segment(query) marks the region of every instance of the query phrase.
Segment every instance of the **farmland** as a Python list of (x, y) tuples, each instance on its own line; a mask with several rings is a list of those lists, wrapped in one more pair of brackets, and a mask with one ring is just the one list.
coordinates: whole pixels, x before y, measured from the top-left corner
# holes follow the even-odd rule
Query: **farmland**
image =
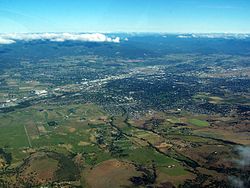
[[(90, 43), (38, 41), (19, 43), (0, 47), (0, 183), (2, 187), (115, 187), (178, 187), (182, 188), (195, 187), (230, 187), (232, 183), (230, 178), (237, 177), (248, 186), (249, 165), (242, 166), (245, 161), (244, 155), (250, 146), (249, 119), (250, 89), (249, 80), (249, 55), (247, 50), (239, 52), (238, 48), (242, 41), (230, 41), (237, 44), (229, 50), (227, 40), (193, 39), (185, 42), (172, 34), (166, 38), (160, 35), (146, 36), (128, 36), (121, 34), (121, 37), (131, 37), (131, 41), (116, 44), (106, 43)], [(198, 50), (192, 42), (198, 42), (202, 45)], [(169, 48), (169, 42), (175, 47)], [(41, 48), (46, 55), (40, 53)], [(188, 43), (189, 47), (181, 46)]]

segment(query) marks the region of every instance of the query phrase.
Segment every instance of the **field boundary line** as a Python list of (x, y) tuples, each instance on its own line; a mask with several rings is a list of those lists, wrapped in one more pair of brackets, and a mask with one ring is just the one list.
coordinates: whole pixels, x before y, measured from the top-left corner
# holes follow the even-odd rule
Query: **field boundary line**
[(32, 149), (32, 146), (29, 135), (28, 136), (28, 132), (26, 126), (24, 124), (24, 128), (28, 142), (29, 145)]

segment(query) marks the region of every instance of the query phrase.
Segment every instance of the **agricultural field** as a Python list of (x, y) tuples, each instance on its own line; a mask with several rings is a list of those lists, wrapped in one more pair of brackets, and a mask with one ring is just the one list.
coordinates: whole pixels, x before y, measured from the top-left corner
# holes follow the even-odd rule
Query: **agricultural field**
[[(232, 157), (231, 153), (238, 140), (230, 139), (232, 143), (227, 144), (227, 140), (218, 130), (214, 136), (208, 131), (211, 119), (204, 116), (192, 115), (185, 112), (171, 114), (171, 112), (149, 114), (139, 120), (129, 120), (123, 116), (111, 116), (99, 107), (90, 103), (78, 105), (57, 106), (49, 105), (37, 105), (1, 115), (1, 125), (0, 140), (2, 145), (1, 166), (2, 171), (7, 170), (10, 176), (14, 173), (14, 169), (18, 169), (19, 175), (15, 177), (14, 183), (34, 186), (45, 184), (50, 184), (63, 180), (65, 185), (69, 183), (75, 186), (83, 185), (87, 187), (118, 186), (143, 186), (154, 184), (159, 186), (167, 184), (178, 187), (188, 179), (194, 181), (199, 174), (209, 174), (222, 165), (230, 167), (228, 163)], [(215, 180), (219, 182), (226, 178), (220, 173)], [(71, 173), (65, 174), (67, 164), (73, 168)], [(4, 184), (10, 184), (13, 179), (4, 177)], [(246, 134), (244, 143), (249, 144), (248, 138)], [(205, 183), (212, 182), (211, 178), (206, 178)], [(11, 157), (7, 163), (8, 153)], [(118, 176), (113, 182), (114, 175)], [(98, 176), (99, 182), (95, 181)], [(224, 135), (229, 133), (223, 131)]]
[[(250, 143), (250, 111), (249, 52), (239, 53), (238, 48), (241, 41), (230, 41), (238, 44), (228, 50), (226, 39), (191, 39), (185, 42), (174, 35), (164, 37), (160, 35), (152, 36), (133, 36), (121, 34), (121, 37), (131, 37), (131, 41), (120, 43), (92, 43), (37, 41), (12, 44), (7, 47), (0, 46), (0, 187), (65, 187), (69, 188), (136, 187), (176, 188), (209, 187), (233, 187), (234, 179), (248, 187), (250, 167), (248, 158)], [(201, 45), (198, 50), (196, 46), (197, 42)], [(169, 48), (170, 42), (174, 47)]]

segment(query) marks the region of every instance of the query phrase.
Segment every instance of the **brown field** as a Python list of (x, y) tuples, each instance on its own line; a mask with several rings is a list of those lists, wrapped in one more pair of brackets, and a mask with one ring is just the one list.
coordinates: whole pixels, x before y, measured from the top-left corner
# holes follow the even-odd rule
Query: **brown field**
[(84, 172), (84, 174), (87, 186), (93, 188), (102, 188), (119, 187), (132, 186), (132, 184), (129, 180), (132, 176), (136, 176), (140, 175), (140, 173), (136, 171), (135, 167), (133, 165), (126, 162), (115, 160), (109, 160), (99, 164), (85, 174)]
[(18, 179), (22, 182), (28, 181), (33, 186), (50, 182), (54, 179), (54, 175), (56, 171), (58, 168), (58, 161), (54, 159), (50, 158), (44, 153), (35, 153), (29, 160), (27, 164), (21, 170), (21, 174)]
[(236, 132), (233, 130), (228, 129), (214, 128), (203, 128), (199, 130), (194, 130), (194, 133), (198, 134), (202, 133), (214, 135), (217, 137), (220, 136), (219, 138), (223, 139), (224, 140), (232, 141), (236, 143), (246, 145), (250, 145), (250, 133), (248, 132)]
[(165, 183), (169, 182), (174, 185), (178, 187), (178, 185), (182, 184), (185, 180), (190, 179), (194, 179), (196, 176), (194, 174), (190, 173), (184, 175), (174, 176), (169, 175), (165, 173), (163, 173), (159, 171), (158, 170), (157, 175), (156, 184), (160, 186), (161, 185)]
[(231, 148), (223, 145), (204, 145), (206, 144), (203, 145), (195, 148), (191, 148), (183, 150), (182, 149), (182, 153), (194, 160), (200, 164), (206, 164), (207, 166), (214, 167), (219, 167), (223, 166), (224, 167), (228, 167), (232, 166), (232, 160), (233, 158)]
[(70, 127), (69, 126), (69, 131), (70, 133), (74, 133), (76, 130), (76, 128)]

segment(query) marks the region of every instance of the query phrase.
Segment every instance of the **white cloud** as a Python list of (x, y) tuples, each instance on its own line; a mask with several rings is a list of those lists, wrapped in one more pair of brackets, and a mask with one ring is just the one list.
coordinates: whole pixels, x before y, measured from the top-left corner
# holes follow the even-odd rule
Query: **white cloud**
[(0, 45), (3, 44), (11, 44), (16, 42), (13, 40), (7, 39), (0, 37)]
[(250, 37), (250, 35), (248, 34), (235, 34), (231, 33), (233, 34), (227, 33), (214, 33), (216, 34), (210, 33), (212, 34), (192, 34), (192, 37), (195, 38), (210, 38), (214, 39), (218, 38), (229, 39), (245, 39)]
[(218, 39), (245, 39), (250, 38), (250, 34), (240, 34), (234, 33), (236, 34), (232, 33), (207, 33), (209, 34), (203, 33), (198, 33), (194, 34), (182, 34), (177, 36), (177, 38), (201, 38)]
[(234, 161), (241, 167), (249, 166), (250, 164), (250, 147), (246, 147), (240, 146), (236, 148), (238, 152), (240, 158)]
[(180, 35), (176, 37), (180, 38), (192, 38), (190, 36), (186, 35)]
[(13, 33), (11, 34), (0, 34), (0, 43), (2, 40), (2, 44), (10, 44), (20, 40), (21, 41), (43, 40), (47, 40), (57, 42), (72, 41), (76, 41), (95, 42), (111, 42), (118, 43), (120, 42), (120, 38), (119, 37), (113, 38), (100, 33), (83, 34), (77, 33)]
[(117, 38), (113, 39), (113, 42), (118, 43), (120, 42), (120, 38), (119, 37), (115, 37)]

